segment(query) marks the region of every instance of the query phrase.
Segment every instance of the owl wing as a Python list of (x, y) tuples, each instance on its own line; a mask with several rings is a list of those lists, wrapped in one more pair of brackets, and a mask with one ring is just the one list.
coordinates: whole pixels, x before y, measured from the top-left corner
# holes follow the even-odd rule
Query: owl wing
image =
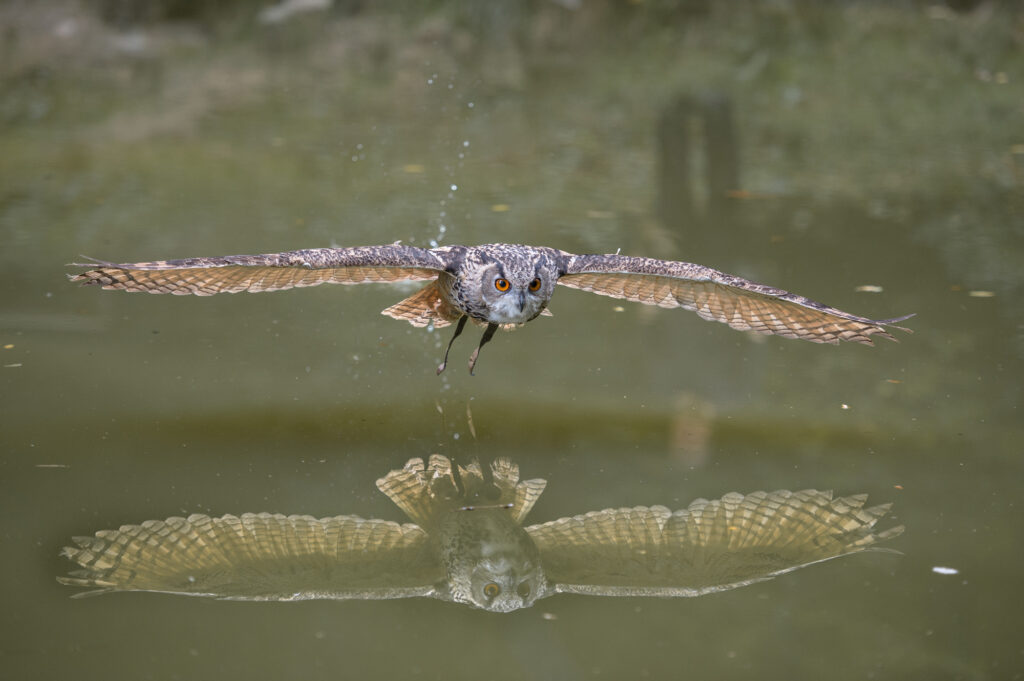
[(437, 273), (437, 278), (412, 295), (383, 310), (381, 314), (397, 319), (409, 322), (412, 326), (420, 328), (425, 327), (431, 324), (436, 328), (446, 327), (463, 316), (463, 312), (450, 304), (442, 293), (439, 285), (443, 278), (452, 277), (446, 272)]
[(67, 585), (99, 587), (99, 591), (84, 592), (77, 596), (118, 591), (150, 591), (238, 600), (381, 599), (436, 595), (432, 586), (446, 575), (428, 542), (426, 532), (414, 525), (348, 516), (319, 518), (262, 513), (212, 518), (203, 514), (150, 521), (96, 533), (93, 537), (74, 537), (75, 546), (64, 547), (62, 554), (83, 568), (57, 580)]
[(602, 510), (526, 528), (539, 548), (545, 572), (555, 592), (616, 596), (696, 596), (762, 581), (801, 567), (873, 547), (876, 543), (902, 533), (902, 525), (876, 533), (873, 526), (889, 510), (890, 504), (864, 509), (866, 494), (834, 499), (830, 491), (781, 491), (743, 495), (733, 492), (716, 501), (696, 500), (686, 509), (674, 512), (660, 506)]
[(395, 244), (384, 246), (309, 249), (258, 255), (241, 255), (119, 264), (98, 261), (92, 264), (72, 264), (77, 266), (94, 268), (80, 274), (69, 276), (70, 280), (85, 285), (98, 285), (105, 289), (206, 296), (219, 293), (260, 292), (314, 286), (326, 283), (350, 284), (435, 279), (446, 266), (441, 254), (423, 249)]
[(914, 315), (882, 320), (875, 320), (856, 316), (789, 292), (753, 282), (696, 264), (616, 255), (570, 255), (566, 260), (565, 272), (557, 282), (562, 285), (603, 295), (668, 308), (679, 307), (696, 312), (703, 319), (725, 323), (734, 329), (808, 340), (812, 342), (837, 344), (841, 340), (873, 345), (872, 335), (895, 340), (884, 328)]
[(498, 458), (491, 463), (489, 481), (485, 478), (479, 462), (472, 462), (458, 468), (458, 481), (453, 473), (451, 460), (441, 454), (432, 454), (426, 462), (421, 458), (410, 458), (402, 469), (391, 471), (376, 483), (379, 490), (389, 497), (414, 522), (426, 528), (436, 527), (439, 517), (452, 510), (496, 506), (505, 507), (515, 522), (520, 525), (546, 487), (546, 481), (542, 479), (519, 480), (519, 465), (505, 458)]

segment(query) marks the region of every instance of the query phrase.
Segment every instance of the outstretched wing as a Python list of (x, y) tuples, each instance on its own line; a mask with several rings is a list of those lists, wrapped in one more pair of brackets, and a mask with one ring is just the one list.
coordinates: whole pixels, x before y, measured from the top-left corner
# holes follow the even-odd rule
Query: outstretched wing
[(566, 272), (558, 280), (558, 284), (607, 296), (668, 308), (679, 307), (696, 312), (703, 319), (725, 323), (734, 329), (808, 340), (812, 342), (837, 344), (841, 340), (873, 345), (872, 334), (895, 340), (884, 328), (914, 315), (882, 320), (875, 320), (856, 316), (789, 292), (753, 282), (696, 264), (616, 255), (571, 255), (566, 262)]
[(661, 506), (602, 510), (526, 528), (539, 548), (545, 572), (556, 592), (617, 596), (693, 596), (734, 588), (780, 575), (803, 566), (871, 548), (878, 542), (901, 534), (902, 525), (876, 533), (873, 526), (889, 510), (890, 504), (864, 509), (866, 494), (834, 499), (830, 491), (781, 491), (745, 495), (731, 493), (716, 501), (696, 500), (687, 509), (673, 512)]
[(64, 547), (62, 554), (83, 568), (57, 580), (64, 584), (100, 588), (77, 596), (116, 591), (150, 591), (238, 600), (377, 599), (434, 595), (433, 584), (444, 579), (445, 572), (430, 548), (425, 531), (414, 525), (348, 516), (318, 519), (308, 516), (259, 513), (214, 518), (204, 515), (156, 520), (100, 532), (92, 537), (74, 537), (75, 546)]
[(258, 255), (242, 255), (120, 264), (99, 261), (92, 264), (77, 263), (72, 266), (94, 267), (78, 275), (69, 275), (70, 280), (85, 285), (98, 285), (105, 289), (206, 296), (219, 293), (260, 292), (314, 286), (326, 283), (350, 284), (435, 279), (447, 265), (437, 253), (423, 249), (395, 244), (384, 246), (310, 249)]

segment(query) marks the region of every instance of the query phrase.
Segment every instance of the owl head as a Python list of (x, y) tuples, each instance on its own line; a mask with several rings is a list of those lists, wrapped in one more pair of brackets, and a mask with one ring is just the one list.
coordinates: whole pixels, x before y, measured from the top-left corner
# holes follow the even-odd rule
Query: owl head
[(546, 255), (531, 252), (517, 253), (510, 250), (502, 250), (500, 254), (485, 258), (479, 271), (479, 294), (484, 308), (487, 321), (500, 324), (528, 322), (542, 313), (553, 292), (558, 276), (557, 268)]
[(451, 576), (454, 600), (493, 612), (507, 612), (531, 606), (535, 600), (546, 595), (547, 582), (538, 560), (518, 552), (483, 557), (469, 566), (464, 574)]
[(541, 562), (540, 551), (531, 537), (511, 514), (510, 509), (502, 505), (472, 510), (456, 510), (443, 516), (436, 531), (447, 575), (445, 588), (453, 601), (465, 603), (491, 612), (507, 612), (532, 605), (535, 600), (547, 595), (548, 584)]

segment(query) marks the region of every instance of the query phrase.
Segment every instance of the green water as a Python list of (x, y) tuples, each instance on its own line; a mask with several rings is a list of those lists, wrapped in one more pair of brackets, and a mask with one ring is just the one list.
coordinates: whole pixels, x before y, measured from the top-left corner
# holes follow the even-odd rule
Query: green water
[[(669, 23), (547, 7), (524, 26), (515, 46), (452, 19), (332, 13), (234, 33), (156, 25), (141, 54), (99, 48), (123, 34), (57, 3), (41, 18), (4, 10), (6, 63), (0, 87), (0, 347), (0, 476), (3, 606), (0, 663), (12, 679), (610, 678), (1011, 679), (1024, 674), (1020, 580), (1024, 253), (1021, 57), (1010, 29), (1021, 15), (990, 7), (971, 14), (855, 5), (811, 11), (756, 5), (733, 16), (694, 16)], [(855, 555), (728, 593), (678, 600), (553, 597), (528, 610), (501, 616), (434, 601), (227, 603), (143, 593), (76, 600), (54, 579), (71, 567), (57, 552), (73, 536), (174, 514), (273, 512), (403, 519), (373, 482), (407, 458), (432, 453), (516, 458), (525, 476), (549, 480), (531, 522), (608, 507), (661, 504), (674, 508), (736, 490), (821, 488), (895, 504), (888, 523), (907, 526), (890, 553)], [(74, 287), (63, 276), (81, 254), (120, 262), (398, 241), (413, 245), (508, 242), (696, 261), (879, 319), (916, 311), (899, 343), (835, 347), (743, 335), (685, 312), (647, 308), (562, 288), (550, 302), (554, 316), (494, 338), (471, 378), (464, 367), (476, 333), (457, 341), (445, 375), (434, 375), (450, 331), (422, 331), (378, 314), (413, 289), (371, 285), (207, 298), (131, 295)], [(694, 124), (695, 214), (671, 226), (657, 217), (656, 122), (672, 99), (713, 91), (734, 103), (741, 192), (725, 214), (707, 215), (700, 124)], [(69, 38), (54, 38), (67, 16), (79, 17)]]

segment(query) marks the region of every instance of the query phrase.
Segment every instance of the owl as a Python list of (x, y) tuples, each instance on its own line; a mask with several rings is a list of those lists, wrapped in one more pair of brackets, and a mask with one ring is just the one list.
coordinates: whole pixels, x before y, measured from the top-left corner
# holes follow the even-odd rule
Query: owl
[(468, 362), (472, 374), (480, 351), (498, 329), (518, 326), (546, 314), (556, 284), (649, 305), (692, 310), (704, 319), (726, 323), (734, 329), (835, 344), (842, 340), (870, 344), (874, 335), (894, 340), (885, 328), (914, 315), (881, 320), (859, 317), (798, 295), (695, 264), (619, 255), (576, 255), (552, 248), (505, 244), (439, 247), (430, 250), (396, 244), (379, 246), (310, 249), (259, 255), (242, 255), (120, 264), (99, 261), (71, 266), (93, 268), (70, 277), (71, 281), (113, 289), (182, 295), (272, 291), (330, 283), (347, 284), (425, 280), (427, 284), (411, 296), (383, 310), (383, 314), (419, 327), (457, 325), (436, 373), (444, 371), (451, 346), (469, 320), (486, 328)]
[(382, 599), (429, 597), (495, 612), (508, 612), (532, 606), (537, 600), (561, 593), (613, 596), (697, 596), (760, 582), (817, 562), (867, 550), (903, 532), (902, 525), (876, 532), (875, 523), (889, 511), (890, 504), (865, 508), (866, 494), (838, 498), (819, 490), (731, 493), (717, 500), (698, 499), (675, 513), (662, 506), (608, 509), (523, 527), (524, 519), (546, 486), (544, 479), (519, 480), (518, 465), (500, 458), (487, 467), (454, 465), (444, 456), (432, 455), (426, 463), (418, 457), (377, 481), (377, 485), (413, 522), (404, 524), (349, 515), (324, 518), (263, 513), (211, 517), (203, 515), (155, 520), (77, 538), (61, 554), (82, 567), (57, 581), (72, 586), (99, 587), (80, 596), (117, 591), (152, 591), (231, 600)]

